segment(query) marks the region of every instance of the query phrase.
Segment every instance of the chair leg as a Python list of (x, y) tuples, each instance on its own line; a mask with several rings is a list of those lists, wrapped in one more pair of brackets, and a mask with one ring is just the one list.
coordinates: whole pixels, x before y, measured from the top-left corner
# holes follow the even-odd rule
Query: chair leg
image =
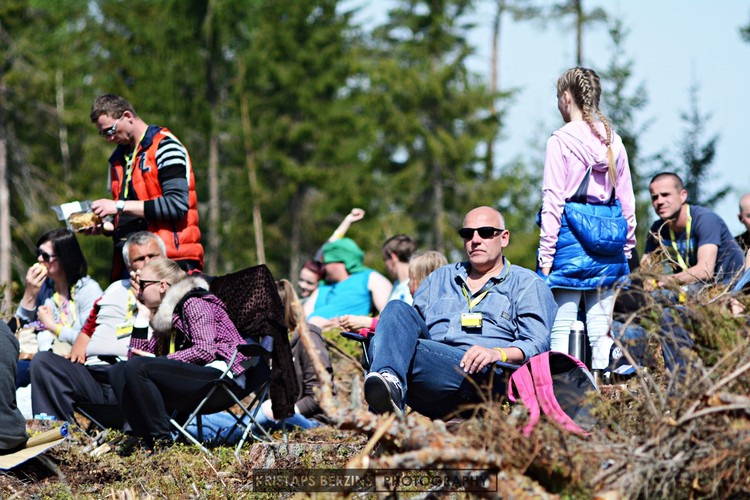
[[(253, 425), (255, 425), (264, 437), (262, 440), (273, 441), (273, 439), (269, 433), (262, 426), (258, 426), (256, 418), (257, 414), (260, 409), (261, 404), (265, 399), (268, 393), (270, 386), (270, 382), (267, 382), (257, 394), (249, 406), (249, 408), (244, 407), (244, 405), (240, 404), (249, 420), (249, 422), (244, 431), (241, 439), (235, 449), (235, 455), (238, 455), (243, 446), (250, 436), (252, 432)], [(253, 434), (253, 439), (261, 440), (259, 436)], [(250, 408), (253, 408), (251, 412)]]
[(364, 341), (361, 343), (363, 352), (363, 357), (365, 372), (368, 372), (370, 368), (371, 364), (371, 360), (370, 360), (368, 352), (368, 348), (369, 342)]
[[(184, 424), (180, 425), (174, 418), (170, 418), (170, 423), (185, 437), (191, 442), (199, 447), (205, 454), (212, 455), (207, 448), (198, 440), (191, 435), (185, 428), (195, 419), (199, 417), (201, 410), (217, 390), (218, 386), (213, 386), (201, 402), (190, 415)], [(198, 423), (199, 435), (202, 439), (202, 430), (199, 419)]]

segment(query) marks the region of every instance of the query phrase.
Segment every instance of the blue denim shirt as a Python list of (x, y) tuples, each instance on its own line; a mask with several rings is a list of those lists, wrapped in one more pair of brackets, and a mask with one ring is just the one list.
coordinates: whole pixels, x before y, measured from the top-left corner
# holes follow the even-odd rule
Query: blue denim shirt
[(470, 295), (466, 281), (470, 267), (468, 262), (447, 265), (431, 273), (418, 289), (414, 298), (414, 306), (425, 321), (430, 333), (430, 339), (467, 349), (474, 344), (490, 348), (503, 347), (516, 347), (523, 351), (526, 359), (550, 349), (550, 333), (557, 311), (557, 306), (550, 289), (533, 271), (511, 264), (504, 258), (504, 268), (498, 275), (491, 278), (483, 288), (470, 296), (473, 300), (486, 290), (487, 294), (470, 312), (482, 313), (482, 328), (466, 328), (461, 326), (461, 314), (469, 312), (469, 303), (461, 288), (465, 287)]

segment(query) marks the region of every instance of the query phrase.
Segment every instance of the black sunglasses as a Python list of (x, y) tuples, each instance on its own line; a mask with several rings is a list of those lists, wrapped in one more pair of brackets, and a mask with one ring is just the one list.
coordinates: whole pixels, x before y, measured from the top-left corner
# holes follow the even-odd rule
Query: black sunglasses
[(139, 292), (142, 293), (149, 284), (158, 283), (159, 283), (163, 280), (139, 280)]
[(106, 138), (109, 137), (113, 136), (116, 132), (118, 123), (120, 121), (121, 117), (117, 119), (116, 120), (112, 126), (104, 130), (99, 131), (99, 135)]
[(50, 262), (57, 256), (48, 253), (44, 251), (37, 247), (36, 252), (36, 256), (37, 258), (41, 257), (44, 262)]
[(458, 234), (465, 240), (469, 240), (472, 239), (475, 231), (477, 232), (480, 238), (484, 239), (488, 239), (502, 233), (505, 229), (486, 226), (485, 227), (473, 228), (463, 228), (458, 230)]

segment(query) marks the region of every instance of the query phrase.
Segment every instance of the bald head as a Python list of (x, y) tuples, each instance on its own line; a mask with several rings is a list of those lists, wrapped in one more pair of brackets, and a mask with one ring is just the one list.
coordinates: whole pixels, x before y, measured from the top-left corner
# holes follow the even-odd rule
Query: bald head
[(739, 214), (738, 216), (741, 223), (745, 226), (748, 231), (750, 231), (750, 193), (746, 193), (740, 198), (739, 205)]
[(464, 219), (463, 227), (479, 227), (466, 223), (469, 221), (474, 221), (480, 219), (488, 223), (482, 225), (504, 229), (505, 225), (503, 217), (501, 213), (495, 209), (487, 206), (482, 206), (471, 210), (467, 214)]
[(740, 198), (739, 203), (739, 207), (740, 213), (744, 212), (745, 211), (750, 211), (750, 193), (746, 193)]
[(474, 271), (481, 274), (494, 275), (503, 268), (503, 248), (509, 244), (509, 233), (505, 228), (503, 217), (500, 212), (490, 207), (482, 206), (472, 210), (465, 216), (462, 232), (462, 237), (464, 241), (464, 248)]

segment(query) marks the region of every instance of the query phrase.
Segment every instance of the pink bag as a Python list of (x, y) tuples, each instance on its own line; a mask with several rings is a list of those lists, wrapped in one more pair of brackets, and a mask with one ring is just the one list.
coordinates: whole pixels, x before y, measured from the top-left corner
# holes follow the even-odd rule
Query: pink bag
[(587, 397), (589, 391), (598, 391), (592, 375), (581, 361), (563, 353), (552, 351), (534, 356), (515, 371), (510, 377), (508, 388), (508, 397), (514, 404), (519, 398), (529, 411), (529, 421), (522, 430), (527, 437), (538, 422), (542, 411), (554, 423), (563, 429), (576, 434), (587, 435), (596, 423), (596, 418), (591, 415), (591, 405)]

